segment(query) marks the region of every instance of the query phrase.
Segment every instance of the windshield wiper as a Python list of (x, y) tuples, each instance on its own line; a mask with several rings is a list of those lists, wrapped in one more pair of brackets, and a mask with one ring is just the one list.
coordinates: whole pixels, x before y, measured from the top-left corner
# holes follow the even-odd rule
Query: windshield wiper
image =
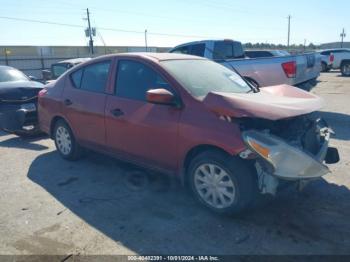
[(256, 87), (248, 81), (247, 80), (247, 79), (242, 76), (229, 62), (228, 64), (234, 72), (242, 78), (247, 84), (247, 85), (252, 89), (246, 92), (248, 93), (252, 92), (256, 93), (260, 92), (260, 91), (259, 87)]

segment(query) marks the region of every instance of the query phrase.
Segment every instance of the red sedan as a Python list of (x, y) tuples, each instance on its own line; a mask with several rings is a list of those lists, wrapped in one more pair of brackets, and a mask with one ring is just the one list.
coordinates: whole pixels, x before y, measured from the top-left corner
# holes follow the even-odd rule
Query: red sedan
[(236, 73), (216, 63), (203, 58), (177, 54), (131, 53), (104, 56), (96, 58), (75, 67), (64, 74), (56, 81), (48, 85), (39, 95), (39, 120), (41, 129), (52, 137), (61, 156), (66, 159), (73, 160), (78, 158), (83, 148), (89, 148), (135, 164), (142, 167), (178, 176), (189, 186), (198, 200), (203, 204), (213, 210), (221, 213), (236, 213), (249, 205), (256, 198), (257, 193), (274, 194), (283, 181), (306, 182), (330, 172), (324, 162), (333, 163), (338, 161), (338, 154), (336, 148), (328, 148), (329, 130), (325, 122), (315, 119), (311, 113), (321, 108), (322, 100), (316, 96), (293, 87), (284, 85), (258, 89), (250, 85)]

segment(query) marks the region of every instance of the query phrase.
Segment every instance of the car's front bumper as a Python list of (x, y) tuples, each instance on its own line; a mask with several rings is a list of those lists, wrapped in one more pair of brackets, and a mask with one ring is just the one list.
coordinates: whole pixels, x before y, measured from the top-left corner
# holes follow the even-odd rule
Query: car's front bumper
[(0, 128), (7, 131), (12, 132), (27, 130), (36, 126), (38, 121), (37, 112), (37, 107), (35, 103), (24, 103), (22, 104), (5, 104), (1, 105), (0, 110)]
[[(254, 130), (251, 130), (243, 132), (243, 138), (246, 144), (251, 151), (258, 155), (255, 166), (258, 174), (259, 182), (259, 187), (263, 193), (269, 193), (274, 194), (281, 180), (286, 181), (294, 181), (303, 184), (308, 181), (318, 178), (330, 172), (324, 162), (329, 164), (339, 162), (339, 156), (336, 148), (329, 147), (329, 142), (332, 131), (323, 120), (323, 124), (316, 128), (320, 139), (320, 145), (317, 154), (312, 154), (302, 149), (290, 145), (280, 138), (270, 134)], [(257, 143), (260, 147), (260, 151), (255, 149)]]

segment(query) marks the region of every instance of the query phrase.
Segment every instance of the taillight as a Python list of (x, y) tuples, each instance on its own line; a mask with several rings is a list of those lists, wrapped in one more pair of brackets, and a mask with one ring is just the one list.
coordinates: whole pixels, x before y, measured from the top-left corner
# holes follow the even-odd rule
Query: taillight
[(334, 61), (334, 54), (330, 54), (330, 55), (329, 59), (332, 64)]
[(295, 61), (291, 61), (291, 62), (282, 63), (282, 67), (285, 73), (288, 78), (294, 78), (296, 75), (296, 63)]
[(40, 92), (39, 90), (38, 97), (42, 97), (46, 95), (45, 94), (49, 91), (46, 89), (42, 89)]

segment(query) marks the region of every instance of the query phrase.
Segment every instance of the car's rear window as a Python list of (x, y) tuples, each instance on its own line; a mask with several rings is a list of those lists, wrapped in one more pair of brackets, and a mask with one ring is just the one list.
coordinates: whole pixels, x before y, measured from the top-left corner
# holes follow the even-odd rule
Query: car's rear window
[(242, 46), (240, 42), (230, 41), (218, 41), (214, 43), (213, 58), (217, 60), (220, 59), (229, 59), (240, 58), (244, 58), (244, 52)]

